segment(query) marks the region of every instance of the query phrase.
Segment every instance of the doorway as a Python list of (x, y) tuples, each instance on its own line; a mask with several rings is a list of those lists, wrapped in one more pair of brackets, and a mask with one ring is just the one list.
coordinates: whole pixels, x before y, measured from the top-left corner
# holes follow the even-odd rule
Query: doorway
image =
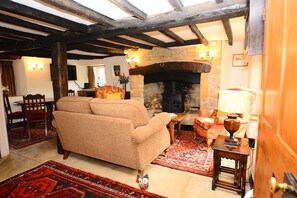
[(105, 65), (103, 64), (99, 64), (101, 65), (93, 66), (93, 67), (95, 78), (95, 84), (97, 87), (104, 86), (106, 83)]

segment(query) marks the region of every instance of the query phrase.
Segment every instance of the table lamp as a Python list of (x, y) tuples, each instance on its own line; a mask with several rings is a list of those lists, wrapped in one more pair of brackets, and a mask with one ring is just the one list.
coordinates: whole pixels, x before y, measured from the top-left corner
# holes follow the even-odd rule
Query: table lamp
[(249, 110), (251, 103), (252, 96), (248, 91), (234, 90), (221, 90), (219, 94), (219, 99), (218, 110), (229, 113), (224, 121), (224, 126), (226, 130), (230, 133), (230, 137), (226, 139), (224, 144), (227, 146), (232, 147), (237, 147), (238, 145), (238, 140), (232, 136), (240, 128), (241, 122), (238, 118), (237, 120), (238, 114), (242, 114), (248, 110)]

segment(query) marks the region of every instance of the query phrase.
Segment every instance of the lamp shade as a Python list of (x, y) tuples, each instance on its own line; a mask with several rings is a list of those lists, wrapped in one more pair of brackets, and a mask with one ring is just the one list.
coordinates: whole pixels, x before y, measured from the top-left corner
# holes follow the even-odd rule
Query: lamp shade
[(235, 90), (221, 90), (219, 94), (219, 99), (218, 110), (229, 113), (236, 113), (243, 114), (243, 121), (247, 121), (247, 120), (249, 116), (251, 107), (252, 99), (252, 95), (251, 93), (247, 91)]

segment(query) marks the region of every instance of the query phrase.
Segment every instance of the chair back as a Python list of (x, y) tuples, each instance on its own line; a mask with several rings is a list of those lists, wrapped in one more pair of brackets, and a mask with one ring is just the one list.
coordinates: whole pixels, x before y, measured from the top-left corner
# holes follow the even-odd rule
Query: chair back
[(100, 98), (103, 99), (104, 97), (104, 93), (109, 94), (116, 93), (120, 93), (120, 98), (123, 99), (125, 98), (125, 90), (121, 88), (115, 86), (105, 85), (107, 86), (97, 87), (95, 92), (96, 98)]
[(26, 96), (23, 96), (24, 108), (25, 113), (28, 121), (33, 120), (44, 120), (46, 115), (46, 111), (45, 96), (40, 94), (32, 95), (30, 94)]
[(8, 92), (9, 91), (5, 90), (3, 92), (3, 98), (5, 111), (7, 116), (12, 113), (12, 112), (9, 100)]
[(75, 91), (71, 89), (69, 89), (68, 92), (68, 96), (75, 96)]

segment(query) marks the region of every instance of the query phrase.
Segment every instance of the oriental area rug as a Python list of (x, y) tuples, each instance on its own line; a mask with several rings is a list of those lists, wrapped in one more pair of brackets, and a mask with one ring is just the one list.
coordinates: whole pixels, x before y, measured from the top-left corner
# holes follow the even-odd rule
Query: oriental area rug
[(53, 161), (49, 161), (34, 168), (4, 181), (0, 183), (0, 197), (18, 197), (16, 198), (25, 197), (105, 197), (126, 197), (161, 198), (162, 196), (147, 192), (107, 178), (102, 177), (63, 165)]
[(34, 126), (34, 128), (31, 127), (31, 138), (29, 139), (28, 130), (27, 128), (25, 132), (24, 130), (24, 127), (13, 128), (8, 131), (8, 133), (9, 147), (12, 149), (18, 149), (37, 143), (56, 137), (56, 131), (53, 129), (49, 129), (48, 127), (47, 136), (45, 136), (45, 131), (44, 126), (40, 125), (41, 126), (36, 125), (38, 126)]
[(207, 148), (206, 142), (202, 139), (198, 139), (194, 140), (193, 136), (193, 132), (187, 131), (182, 131), (181, 134), (174, 143), (169, 146), (165, 155), (163, 154), (159, 155), (152, 163), (155, 164), (170, 168), (193, 173), (201, 175), (208, 176), (212, 177), (213, 169), (213, 151), (211, 148)]

